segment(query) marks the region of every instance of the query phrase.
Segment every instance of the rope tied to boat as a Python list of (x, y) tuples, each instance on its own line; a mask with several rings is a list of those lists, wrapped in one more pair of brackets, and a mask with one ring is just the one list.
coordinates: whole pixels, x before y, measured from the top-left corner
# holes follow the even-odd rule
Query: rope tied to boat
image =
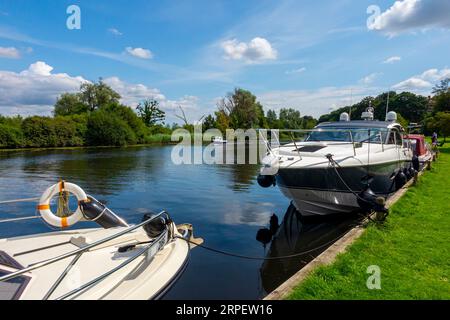
[(72, 213), (69, 207), (69, 199), (70, 193), (64, 189), (64, 180), (60, 180), (59, 189), (60, 187), (57, 202), (57, 210), (56, 215), (61, 218), (70, 216)]
[[(348, 190), (350, 192), (359, 200), (371, 207), (370, 212), (368, 212), (367, 217), (371, 222), (377, 222), (370, 217), (370, 213), (374, 211), (384, 213), (384, 217), (380, 220), (381, 222), (385, 220), (389, 214), (389, 210), (385, 206), (385, 198), (381, 197), (377, 197), (375, 200), (371, 199), (371, 200), (364, 198), (359, 194), (350, 188), (350, 187), (343, 178), (337, 169), (338, 168), (343, 168), (334, 159), (332, 154), (327, 154), (326, 157), (328, 159), (336, 174), (341, 181)], [(366, 190), (370, 190), (368, 181), (367, 189), (362, 191), (363, 196)], [(367, 205), (363, 206), (360, 204), (362, 210), (368, 210), (363, 208)]]
[(250, 256), (239, 254), (229, 252), (215, 248), (207, 246), (203, 244), (199, 244), (189, 239), (184, 238), (180, 236), (176, 236), (174, 237), (185, 241), (190, 244), (194, 245), (209, 251), (231, 257), (249, 260), (267, 261), (274, 260), (282, 260), (294, 258), (306, 255), (331, 245), (337, 241), (342, 238), (343, 235), (314, 248), (293, 254), (289, 255), (273, 257), (260, 257)]

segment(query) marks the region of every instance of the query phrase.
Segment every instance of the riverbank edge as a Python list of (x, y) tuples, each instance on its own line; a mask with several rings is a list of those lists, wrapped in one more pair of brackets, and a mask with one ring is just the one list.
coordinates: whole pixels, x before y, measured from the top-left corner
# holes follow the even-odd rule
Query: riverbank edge
[[(335, 263), (338, 256), (345, 254), (350, 247), (365, 233), (367, 225), (377, 215), (374, 213), (368, 218), (364, 220), (361, 224), (347, 232), (346, 234), (305, 266), (266, 296), (263, 300), (289, 300), (291, 296), (295, 293), (296, 289), (300, 287), (304, 281), (314, 276), (314, 272), (320, 267), (332, 266)], [(411, 179), (408, 183), (387, 200), (386, 207), (389, 208), (402, 198), (415, 183), (414, 179)], [(418, 174), (419, 177), (426, 173), (433, 166), (430, 162), (425, 169)], [(434, 162), (438, 157), (433, 157)]]
[(106, 149), (110, 148), (119, 149), (124, 148), (141, 147), (145, 147), (163, 145), (175, 145), (180, 142), (151, 142), (153, 143), (140, 144), (136, 144), (121, 146), (83, 146), (61, 147), (30, 147), (24, 148), (2, 149), (0, 147), (0, 153), (5, 152), (5, 153), (10, 152), (33, 151), (37, 151), (60, 150), (73, 150), (96, 149)]

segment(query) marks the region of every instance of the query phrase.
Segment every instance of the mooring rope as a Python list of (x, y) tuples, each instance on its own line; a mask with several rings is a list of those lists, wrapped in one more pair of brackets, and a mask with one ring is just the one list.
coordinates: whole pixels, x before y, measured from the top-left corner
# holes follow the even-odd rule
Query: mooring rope
[[(311, 249), (293, 254), (284, 256), (270, 257), (259, 257), (249, 256), (228, 252), (218, 249), (203, 245), (204, 244), (198, 244), (195, 242), (184, 238), (180, 236), (176, 236), (174, 237), (185, 241), (189, 243), (202, 248), (209, 251), (220, 254), (237, 258), (251, 260), (257, 260), (261, 261), (272, 260), (281, 260), (293, 258), (305, 255), (331, 245), (343, 237), (344, 235), (338, 237), (321, 245)], [(354, 226), (360, 225), (359, 223)]]

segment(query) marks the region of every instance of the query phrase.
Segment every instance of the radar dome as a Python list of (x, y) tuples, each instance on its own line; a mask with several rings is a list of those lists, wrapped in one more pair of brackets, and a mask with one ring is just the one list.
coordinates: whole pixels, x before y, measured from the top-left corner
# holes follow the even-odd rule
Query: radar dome
[(390, 111), (386, 116), (386, 121), (392, 122), (396, 122), (397, 120), (397, 113), (393, 111)]
[(350, 118), (348, 113), (344, 112), (340, 114), (340, 121), (350, 121)]

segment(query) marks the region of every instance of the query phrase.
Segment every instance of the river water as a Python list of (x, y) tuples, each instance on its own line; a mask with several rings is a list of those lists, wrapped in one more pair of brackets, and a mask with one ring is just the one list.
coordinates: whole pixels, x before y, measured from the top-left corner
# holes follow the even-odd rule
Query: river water
[[(239, 165), (175, 165), (171, 160), (172, 145), (144, 147), (1, 152), (0, 157), (0, 201), (40, 196), (44, 190), (61, 178), (79, 185), (89, 194), (102, 201), (106, 201), (107, 206), (130, 223), (140, 222), (144, 213), (166, 209), (177, 223), (190, 223), (194, 225), (195, 234), (205, 240), (205, 244), (222, 250), (255, 257), (270, 257), (287, 255), (319, 247), (321, 248), (299, 257), (280, 260), (246, 260), (220, 255), (198, 248), (193, 249), (188, 267), (182, 277), (168, 293), (165, 299), (258, 299), (263, 297), (327, 247), (328, 243), (349, 229), (354, 221), (354, 217), (305, 220), (290, 206), (290, 202), (280, 192), (278, 188), (262, 189), (256, 182), (259, 166), (247, 164)], [(0, 238), (45, 232), (50, 230), (40, 219), (11, 223), (0, 223)], [(0, 205), (0, 219), (36, 215), (35, 202)], [(258, 230), (269, 227), (269, 220), (275, 213), (280, 225), (272, 241), (265, 244), (256, 240)], [(96, 227), (91, 223), (79, 223), (75, 228)]]

